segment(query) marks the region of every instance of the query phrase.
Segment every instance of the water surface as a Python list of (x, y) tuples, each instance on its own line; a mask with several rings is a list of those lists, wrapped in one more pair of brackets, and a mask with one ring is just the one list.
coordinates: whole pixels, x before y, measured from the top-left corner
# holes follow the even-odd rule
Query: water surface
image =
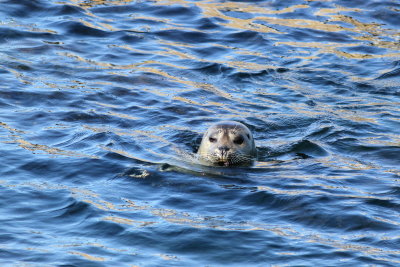
[[(398, 266), (400, 262), (400, 62), (399, 2), (395, 1), (301, 1), (133, 1), (81, 0), (59, 1), (0, 1), (0, 200), (0, 264), (4, 266), (296, 266)], [(209, 125), (220, 120), (235, 120), (246, 124), (253, 131), (260, 157), (252, 168), (210, 168), (188, 163), (176, 151), (196, 152), (203, 132)]]

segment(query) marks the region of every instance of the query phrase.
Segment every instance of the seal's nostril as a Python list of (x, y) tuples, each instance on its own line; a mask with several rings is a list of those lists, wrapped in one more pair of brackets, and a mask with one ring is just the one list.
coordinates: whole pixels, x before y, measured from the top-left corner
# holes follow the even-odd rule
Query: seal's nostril
[(230, 150), (230, 148), (226, 146), (222, 146), (217, 148), (222, 152), (226, 152)]

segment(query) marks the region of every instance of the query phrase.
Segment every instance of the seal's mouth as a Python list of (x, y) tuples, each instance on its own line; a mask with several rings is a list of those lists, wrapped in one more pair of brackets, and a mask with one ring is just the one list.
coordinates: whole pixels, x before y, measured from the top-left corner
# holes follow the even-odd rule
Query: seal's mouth
[(230, 154), (226, 154), (222, 155), (214, 154), (214, 157), (210, 159), (213, 165), (218, 166), (228, 166), (232, 165), (231, 156)]
[(229, 166), (229, 161), (220, 161), (216, 162), (217, 165), (220, 166)]

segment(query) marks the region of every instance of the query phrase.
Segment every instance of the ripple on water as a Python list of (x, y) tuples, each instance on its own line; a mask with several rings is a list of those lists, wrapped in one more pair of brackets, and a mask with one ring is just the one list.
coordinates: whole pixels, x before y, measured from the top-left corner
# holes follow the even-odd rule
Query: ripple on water
[[(179, 2), (79, 1), (64, 2), (48, 1), (3, 1), (4, 8), (0, 9), (0, 108), (1, 174), (0, 215), (1, 265), (12, 265), (17, 263), (47, 265), (104, 266), (152, 265), (156, 266), (231, 265), (353, 265), (398, 266), (399, 188), (399, 85), (398, 4), (392, 1), (278, 1), (236, 2), (183, 1)], [(253, 131), (260, 157), (251, 168), (231, 168), (201, 166), (191, 159), (198, 148), (202, 134), (209, 125), (221, 119), (241, 121)]]

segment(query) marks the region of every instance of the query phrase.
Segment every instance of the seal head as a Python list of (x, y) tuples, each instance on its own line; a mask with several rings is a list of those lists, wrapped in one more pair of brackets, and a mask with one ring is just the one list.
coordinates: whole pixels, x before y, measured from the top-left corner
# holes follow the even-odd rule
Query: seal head
[(210, 126), (204, 134), (197, 154), (199, 155), (201, 160), (205, 161), (213, 165), (226, 166), (249, 165), (253, 162), (257, 155), (257, 152), (252, 134), (248, 128), (241, 123), (233, 121), (223, 121)]

